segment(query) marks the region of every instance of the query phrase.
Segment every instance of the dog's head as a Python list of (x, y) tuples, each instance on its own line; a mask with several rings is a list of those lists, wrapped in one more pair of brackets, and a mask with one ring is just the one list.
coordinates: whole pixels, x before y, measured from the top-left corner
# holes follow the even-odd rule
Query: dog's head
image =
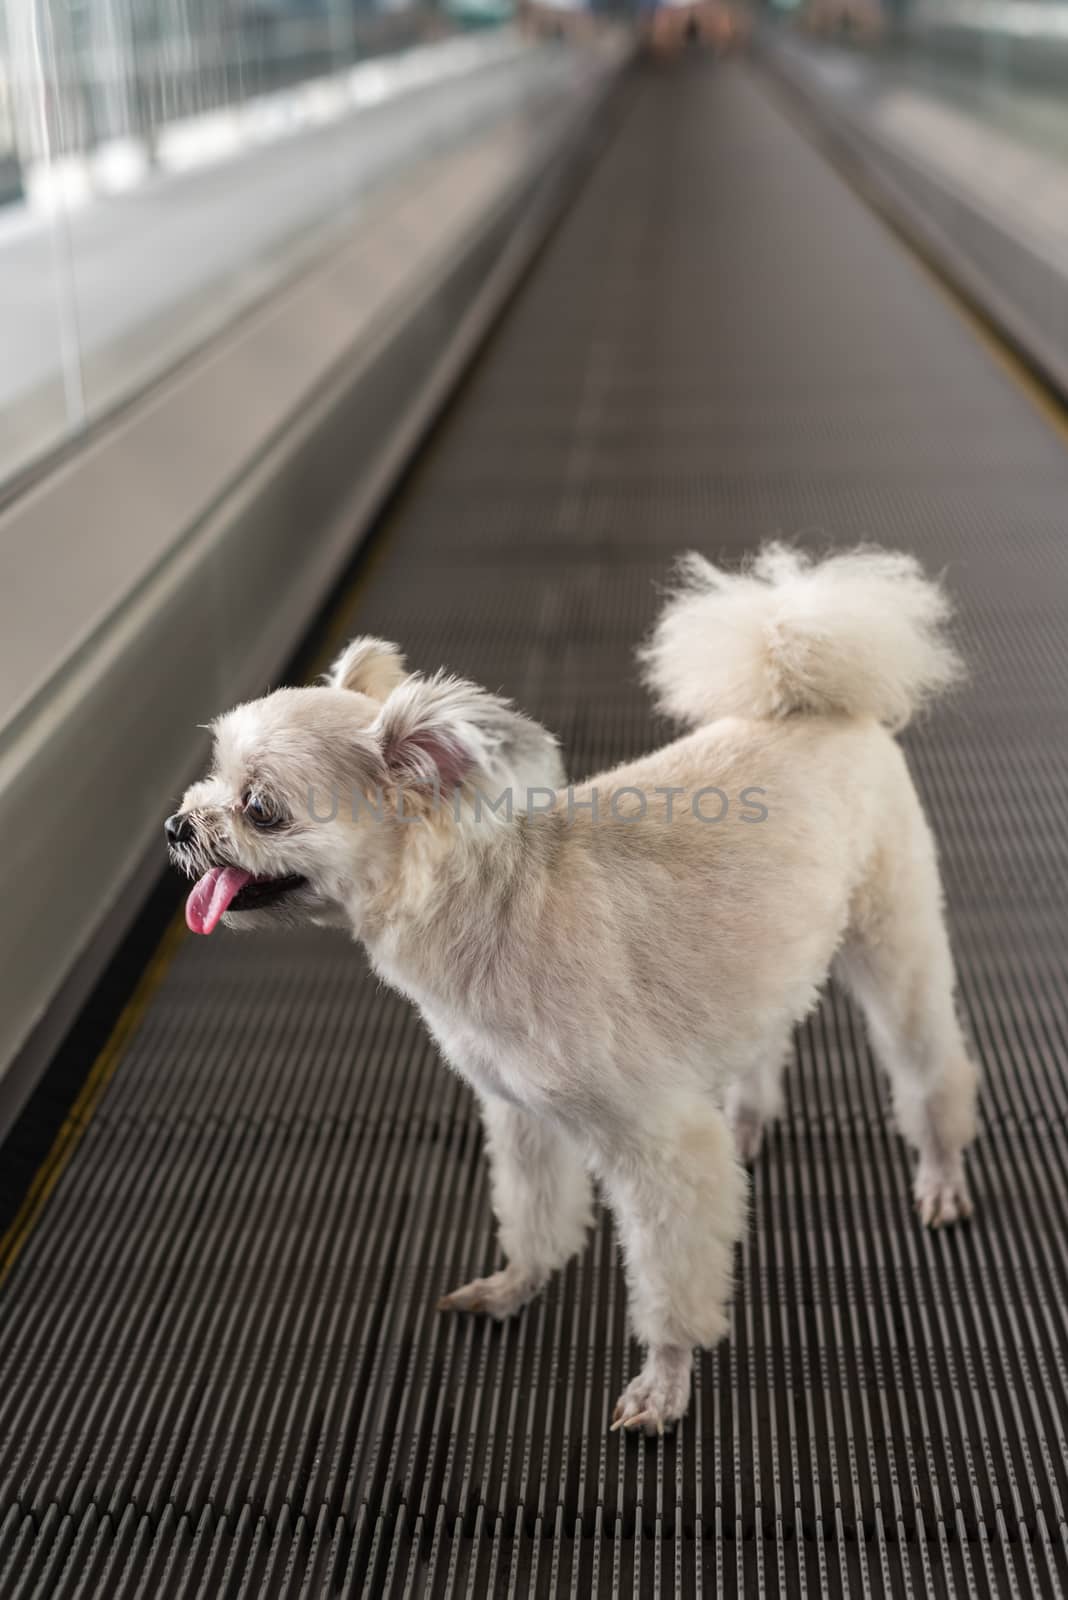
[[(389, 888), (414, 823), (443, 829), (497, 825), (511, 813), (522, 812), (531, 789), (558, 789), (565, 780), (555, 740), (545, 729), (516, 712), (508, 703), (456, 678), (408, 676), (398, 647), (367, 638), (352, 641), (319, 687), (284, 689), (234, 709), (213, 724), (214, 754), (211, 775), (191, 787), (165, 827), (172, 862), (196, 881), (187, 903), (187, 923), (194, 932), (210, 934), (222, 919), (231, 927), (269, 926), (284, 922), (343, 922), (359, 930), (365, 906)], [(488, 798), (491, 808), (474, 807), (469, 803), (476, 794)], [(493, 806), (507, 792), (508, 806)]]

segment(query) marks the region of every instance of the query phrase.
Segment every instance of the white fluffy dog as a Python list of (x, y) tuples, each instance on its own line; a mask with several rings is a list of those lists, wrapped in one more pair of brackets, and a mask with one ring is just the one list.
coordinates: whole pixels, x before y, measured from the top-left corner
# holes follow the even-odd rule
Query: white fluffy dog
[(909, 557), (865, 548), (817, 562), (772, 545), (742, 574), (727, 574), (693, 555), (641, 655), (660, 706), (692, 730), (663, 749), (568, 791), (553, 736), (477, 686), (449, 677), (408, 676), (397, 647), (369, 638), (352, 642), (321, 687), (282, 689), (217, 721), (212, 775), (192, 788), (166, 827), (174, 861), (197, 881), (186, 912), (194, 931), (302, 920), (344, 924), (363, 945), (377, 974), (417, 1003), (443, 1054), (481, 1097), (505, 1267), (446, 1296), (443, 1307), (505, 1316), (521, 1307), (582, 1246), (591, 1217), (591, 1174), (616, 1218), (625, 1258), (632, 1326), (647, 1356), (617, 1404), (614, 1424), (660, 1430), (688, 1407), (693, 1346), (712, 1346), (725, 1332), (733, 1253), (745, 1216), (744, 1168), (778, 1106), (780, 1073), (793, 1025), (811, 1009), (832, 965), (859, 1002), (891, 1085), (898, 1125), (917, 1153), (914, 1199), (922, 1221), (935, 1227), (970, 1213), (961, 1154), (973, 1135), (976, 1076), (959, 1029), (935, 848), (894, 732), (962, 670), (944, 631), (948, 602)]

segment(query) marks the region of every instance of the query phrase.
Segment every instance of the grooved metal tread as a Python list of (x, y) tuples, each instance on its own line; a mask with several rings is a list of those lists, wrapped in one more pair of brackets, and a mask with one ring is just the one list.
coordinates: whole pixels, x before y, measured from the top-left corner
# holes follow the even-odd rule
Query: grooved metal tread
[(964, 1010), (985, 1072), (981, 1137), (970, 1162), (978, 1212), (970, 1227), (928, 1236), (910, 1214), (908, 1161), (855, 1015), (835, 992), (799, 1033), (785, 1111), (757, 1165), (729, 1339), (700, 1360), (693, 1410), (674, 1435), (649, 1444), (606, 1432), (613, 1400), (638, 1358), (625, 1333), (623, 1287), (607, 1222), (544, 1297), (505, 1327), (435, 1314), (437, 1295), (494, 1263), (493, 1227), (472, 1097), (440, 1064), (413, 1013), (367, 977), (359, 953), (341, 936), (180, 939), (103, 1096), (0, 1296), (0, 1596), (425, 1596), (1058, 1595), (1068, 1582), (1068, 1232), (1065, 768), (1068, 763), (1068, 457), (1060, 440), (924, 275), (794, 129), (748, 70), (696, 62), (636, 77), (612, 142), (390, 513), (384, 547), (344, 626), (399, 638), (418, 667), (448, 666), (505, 691), (560, 732), (575, 776), (644, 750), (659, 737), (631, 660), (673, 554), (689, 546), (735, 558), (772, 533), (815, 544), (881, 539), (949, 570), (975, 683), (906, 741), (943, 853)]

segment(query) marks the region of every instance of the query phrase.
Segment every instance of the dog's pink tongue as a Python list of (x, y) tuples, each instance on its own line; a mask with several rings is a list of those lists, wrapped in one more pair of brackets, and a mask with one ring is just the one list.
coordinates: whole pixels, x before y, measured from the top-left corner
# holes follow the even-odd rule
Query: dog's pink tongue
[(206, 935), (212, 933), (236, 895), (254, 875), (242, 869), (227, 866), (210, 868), (198, 881), (188, 897), (186, 908), (186, 924), (192, 932)]

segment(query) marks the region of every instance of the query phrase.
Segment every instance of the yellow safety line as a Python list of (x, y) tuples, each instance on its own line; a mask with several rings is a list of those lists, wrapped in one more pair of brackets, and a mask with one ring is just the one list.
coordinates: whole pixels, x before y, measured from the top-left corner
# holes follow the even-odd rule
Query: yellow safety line
[(137, 1029), (152, 997), (158, 988), (184, 935), (184, 919), (177, 915), (169, 926), (95, 1062), (77, 1098), (59, 1130), (16, 1215), (0, 1240), (0, 1288), (9, 1275), (47, 1201), (67, 1166), (99, 1102), (119, 1063), (126, 1045)]
[[(73, 1155), (150, 1004), (186, 935), (184, 912), (178, 912), (166, 929), (149, 962), (96, 1059), (76, 1099), (32, 1181), (15, 1217), (0, 1239), (0, 1286), (1, 1290)], [(378, 541), (337, 604), (336, 613), (324, 628), (324, 641), (314, 653), (313, 660), (324, 663), (331, 638), (336, 638), (346, 615), (354, 609), (381, 555), (382, 540)]]
[(907, 246), (913, 258), (944, 301), (970, 329), (1003, 372), (1012, 379), (1049, 426), (1068, 444), (1068, 406), (1050, 385), (1037, 375), (999, 329), (948, 276), (939, 263), (931, 258), (919, 243), (901, 230), (892, 219), (885, 219), (898, 239)]
[(380, 565), (388, 540), (380, 534), (374, 538), (370, 549), (360, 561), (359, 571), (332, 609), (332, 615), (323, 623), (321, 639), (310, 655), (313, 677), (328, 667), (340, 652), (342, 645), (348, 641), (341, 636), (346, 630), (351, 612), (355, 609), (364, 591)]

